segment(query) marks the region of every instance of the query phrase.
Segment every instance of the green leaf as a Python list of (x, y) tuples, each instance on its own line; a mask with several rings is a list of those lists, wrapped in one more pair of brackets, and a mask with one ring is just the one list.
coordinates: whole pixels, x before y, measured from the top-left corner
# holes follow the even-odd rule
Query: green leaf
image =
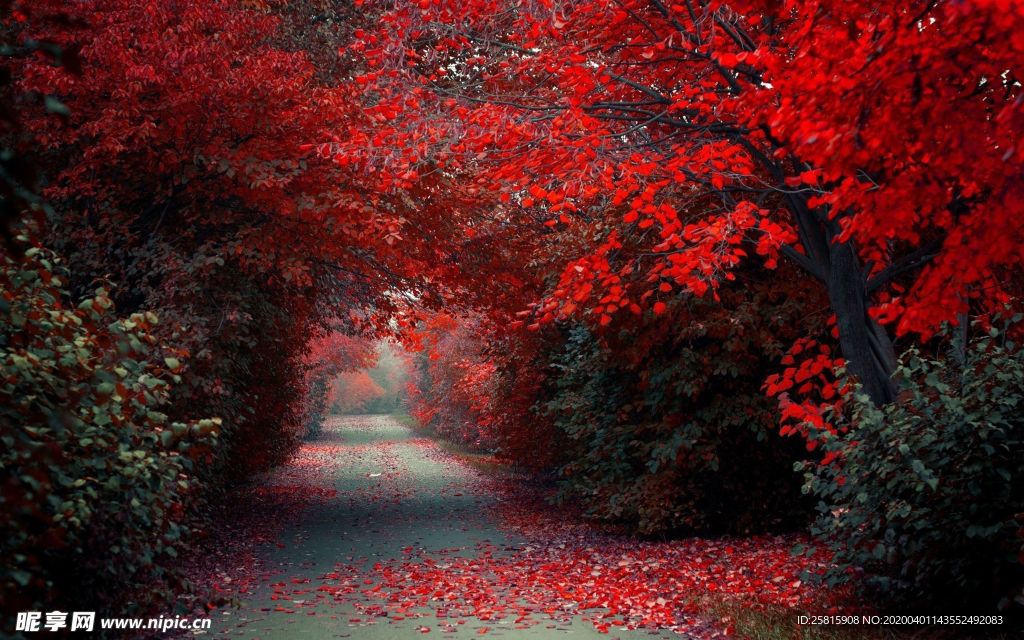
[(44, 99), (45, 108), (50, 112), (65, 117), (70, 116), (70, 109), (57, 99), (52, 96), (47, 95)]

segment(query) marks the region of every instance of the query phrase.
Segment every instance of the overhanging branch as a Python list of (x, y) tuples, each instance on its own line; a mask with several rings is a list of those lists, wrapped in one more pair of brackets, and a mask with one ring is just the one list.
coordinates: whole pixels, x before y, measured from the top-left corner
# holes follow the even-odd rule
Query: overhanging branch
[(883, 286), (897, 276), (919, 268), (938, 255), (938, 250), (942, 245), (945, 239), (945, 235), (927, 244), (916, 251), (895, 261), (865, 283), (865, 288), (869, 293)]

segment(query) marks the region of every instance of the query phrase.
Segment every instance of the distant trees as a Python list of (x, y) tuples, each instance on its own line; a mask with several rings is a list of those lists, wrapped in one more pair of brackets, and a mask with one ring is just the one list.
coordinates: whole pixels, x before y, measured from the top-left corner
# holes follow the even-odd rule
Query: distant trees
[(402, 412), (407, 409), (405, 401), (407, 393), (406, 387), (409, 363), (406, 356), (397, 345), (380, 342), (374, 343), (365, 341), (368, 348), (372, 351), (374, 358), (373, 362), (360, 367), (357, 371), (347, 371), (330, 379), (327, 402), (329, 411), (340, 414), (389, 414)]
[(386, 391), (382, 388), (364, 371), (356, 371), (342, 374), (332, 381), (330, 393), (330, 407), (333, 412), (341, 414), (357, 414), (368, 413), (370, 408), (386, 395)]
[(320, 433), (323, 420), (328, 413), (335, 409), (341, 397), (340, 379), (363, 373), (359, 370), (374, 366), (380, 356), (373, 341), (365, 338), (350, 336), (336, 330), (328, 330), (311, 338), (309, 345), (310, 349), (305, 358), (305, 380), (307, 389), (303, 411), (306, 422), (304, 436), (309, 439)]

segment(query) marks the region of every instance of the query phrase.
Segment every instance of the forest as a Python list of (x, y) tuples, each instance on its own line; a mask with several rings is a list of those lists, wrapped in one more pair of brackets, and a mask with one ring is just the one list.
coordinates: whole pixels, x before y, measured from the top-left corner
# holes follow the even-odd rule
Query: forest
[(126, 0), (0, 0), (3, 33), (0, 126), (0, 633), (11, 634), (22, 611), (91, 610), (128, 616), (215, 608), (182, 566), (197, 554), (232, 493), (280, 469), (320, 437), (330, 414), (411, 414), (415, 433), (499, 464), (553, 503), (638, 541), (793, 539), (784, 551), (805, 567), (799, 580), (856, 611), (1001, 615), (1020, 622), (1024, 604), (1024, 155), (1024, 3), (1014, 0)]

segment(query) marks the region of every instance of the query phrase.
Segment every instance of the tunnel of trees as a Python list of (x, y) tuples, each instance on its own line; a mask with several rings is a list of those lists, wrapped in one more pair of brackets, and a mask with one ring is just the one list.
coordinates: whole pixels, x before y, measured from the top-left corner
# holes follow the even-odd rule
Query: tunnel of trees
[(160, 607), (186, 590), (176, 563), (210, 506), (230, 487), (285, 461), (330, 411), (410, 412), (427, 433), (494, 455), (582, 506), (587, 516), (622, 523), (640, 535), (708, 535), (807, 530), (818, 542), (795, 553), (828, 554), (827, 585), (851, 583), (865, 598), (935, 608), (970, 595), (981, 609), (1011, 611), (1024, 604), (1024, 357), (1019, 345), (1024, 225), (1023, 5), (992, 0), (932, 1), (478, 0), (3, 0), (3, 136), (0, 170), (0, 596), (6, 622), (17, 611), (58, 606)]

